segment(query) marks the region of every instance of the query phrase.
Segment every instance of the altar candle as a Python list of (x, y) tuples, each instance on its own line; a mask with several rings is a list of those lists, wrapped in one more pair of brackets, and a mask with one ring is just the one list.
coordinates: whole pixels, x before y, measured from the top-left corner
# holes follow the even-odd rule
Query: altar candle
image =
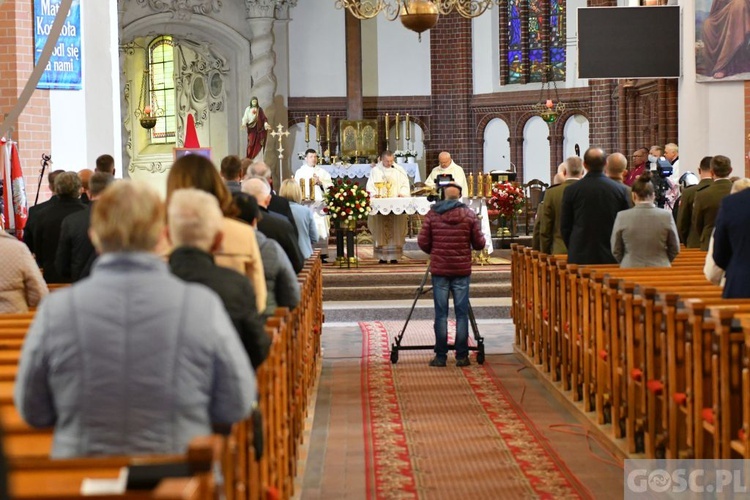
[(477, 190), (476, 192), (477, 198), (482, 198), (484, 195), (484, 178), (483, 176), (480, 172), (477, 176)]
[(305, 115), (305, 142), (309, 142), (309, 127), (310, 123), (309, 119), (309, 115)]
[(313, 201), (315, 200), (315, 188), (316, 184), (315, 180), (312, 176), (309, 180), (309, 199)]
[(329, 113), (326, 118), (326, 138), (329, 143), (330, 141), (330, 128), (331, 118)]
[[(397, 112), (395, 119), (395, 137), (396, 141), (398, 141), (400, 136), (399, 129), (400, 114), (398, 113)], [(396, 145), (397, 147), (399, 146), (397, 145)]]
[[(389, 112), (385, 114), (384, 123), (385, 133), (385, 137), (386, 143), (389, 139)], [(387, 144), (386, 147), (387, 149)]]
[(302, 198), (305, 199), (310, 199), (307, 195), (307, 183), (306, 179), (302, 178), (300, 178), (299, 183), (302, 194)]
[(473, 198), (474, 188), (474, 177), (472, 172), (470, 172), (467, 179), (468, 183), (468, 196), (469, 198)]
[(320, 114), (316, 115), (316, 138), (317, 142), (320, 142), (321, 137), (320, 126)]
[(410, 139), (410, 124), (409, 113), (406, 114), (405, 123), (406, 130), (405, 134), (405, 138), (408, 142)]
[(485, 197), (488, 198), (492, 197), (492, 192), (493, 186), (491, 174), (487, 173), (485, 177)]

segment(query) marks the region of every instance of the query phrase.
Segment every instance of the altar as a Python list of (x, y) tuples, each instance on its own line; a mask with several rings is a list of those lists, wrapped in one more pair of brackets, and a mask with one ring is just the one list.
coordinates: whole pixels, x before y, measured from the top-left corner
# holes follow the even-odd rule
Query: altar
[[(371, 198), (371, 215), (379, 214), (386, 215), (392, 213), (397, 215), (404, 214), (425, 216), (429, 211), (431, 206), (434, 202), (429, 201), (426, 197), (403, 197), (399, 198)], [(461, 201), (474, 211), (480, 218), (481, 229), (486, 241), (486, 247), (488, 254), (492, 253), (494, 249), (492, 241), (492, 236), (486, 203), (484, 199), (480, 199), (462, 198)], [(410, 223), (409, 227), (414, 227)]]
[[(368, 163), (363, 164), (351, 164), (347, 165), (343, 164), (323, 164), (319, 166), (328, 172), (332, 178), (341, 178), (348, 177), (355, 180), (360, 180), (369, 178), (372, 165)], [(416, 182), (421, 182), (421, 178), (419, 170), (419, 165), (416, 163), (406, 163), (404, 164), (399, 164), (406, 172), (409, 177), (412, 184)]]

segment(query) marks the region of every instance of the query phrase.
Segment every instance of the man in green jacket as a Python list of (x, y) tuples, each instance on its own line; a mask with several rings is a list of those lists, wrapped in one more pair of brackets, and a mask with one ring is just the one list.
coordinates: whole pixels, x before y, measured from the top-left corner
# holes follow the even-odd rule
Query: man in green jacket
[(680, 241), (685, 244), (687, 248), (700, 248), (700, 233), (694, 230), (692, 223), (693, 206), (695, 199), (696, 193), (703, 190), (713, 183), (711, 171), (711, 161), (712, 157), (708, 156), (702, 159), (700, 163), (699, 170), (700, 182), (696, 185), (690, 186), (684, 189), (682, 193), (676, 221)]
[(543, 253), (552, 254), (567, 254), (567, 249), (563, 240), (560, 229), (562, 199), (564, 190), (582, 177), (583, 171), (582, 159), (576, 156), (573, 156), (566, 159), (566, 180), (562, 183), (548, 189), (545, 194), (540, 220), (540, 249)]

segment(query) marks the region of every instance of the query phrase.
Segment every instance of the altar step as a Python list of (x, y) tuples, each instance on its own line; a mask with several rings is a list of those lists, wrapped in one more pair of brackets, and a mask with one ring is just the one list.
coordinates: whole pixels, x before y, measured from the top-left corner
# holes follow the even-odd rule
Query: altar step
[[(347, 272), (323, 272), (323, 302), (334, 301), (376, 301), (413, 300), (424, 277), (426, 267), (426, 263), (423, 268), (411, 266), (407, 269), (401, 269), (397, 266), (382, 266), (381, 272), (351, 270)], [(489, 266), (483, 269), (475, 269), (471, 277), (470, 295), (471, 299), (510, 297), (511, 292), (510, 279), (510, 272), (507, 266)], [(422, 297), (432, 299), (431, 282), (429, 276), (424, 288), (429, 290)]]
[[(414, 302), (413, 295), (411, 300), (342, 301), (324, 301), (323, 307), (326, 324), (333, 323), (346, 323), (364, 321), (405, 321)], [(510, 319), (511, 297), (489, 297), (469, 299), (476, 319), (480, 321), (489, 320)], [(432, 298), (422, 298), (417, 301), (410, 320), (434, 320), (434, 306)], [(455, 318), (452, 306), (448, 318)]]

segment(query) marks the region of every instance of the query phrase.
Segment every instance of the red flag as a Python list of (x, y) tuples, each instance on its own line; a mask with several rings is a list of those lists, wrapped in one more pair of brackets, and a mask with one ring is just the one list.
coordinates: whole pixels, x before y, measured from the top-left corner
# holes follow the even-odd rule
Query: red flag
[(16, 236), (21, 241), (28, 216), (28, 205), (23, 174), (20, 162), (20, 158), (17, 146), (14, 142), (11, 146), (11, 179), (13, 206), (15, 220)]
[(185, 134), (184, 147), (187, 148), (200, 148), (194, 118), (192, 114), (188, 114)]

